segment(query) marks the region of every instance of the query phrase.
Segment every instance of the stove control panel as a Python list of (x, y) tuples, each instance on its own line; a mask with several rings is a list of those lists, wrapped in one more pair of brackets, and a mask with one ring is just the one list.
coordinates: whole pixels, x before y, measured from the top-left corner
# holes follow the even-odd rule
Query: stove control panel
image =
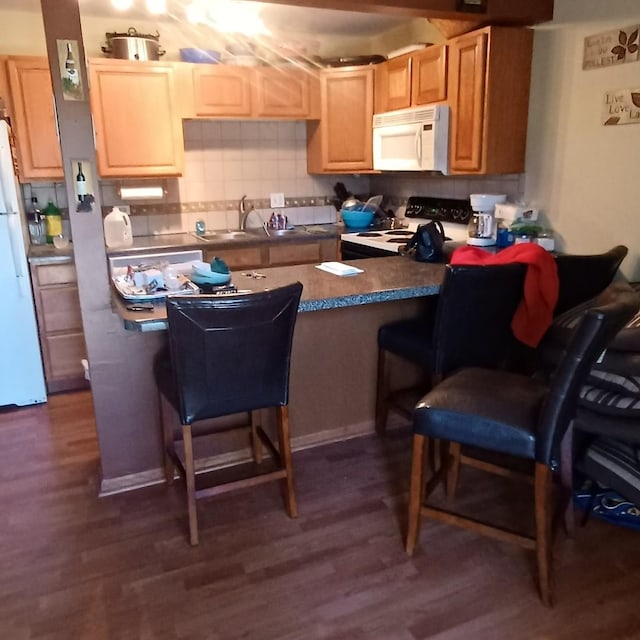
[(415, 196), (408, 199), (405, 215), (408, 218), (435, 219), (444, 222), (451, 222), (461, 224), (467, 224), (471, 218), (472, 210), (469, 200), (464, 200)]

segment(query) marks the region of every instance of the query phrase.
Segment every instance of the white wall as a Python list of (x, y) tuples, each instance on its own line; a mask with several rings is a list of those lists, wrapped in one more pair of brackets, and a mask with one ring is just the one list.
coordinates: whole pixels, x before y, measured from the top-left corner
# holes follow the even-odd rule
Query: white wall
[(636, 0), (555, 0), (555, 15), (552, 25), (538, 27), (535, 34), (525, 184), (525, 199), (540, 204), (557, 233), (561, 249), (575, 253), (599, 253), (616, 244), (626, 244), (630, 251), (622, 266), (623, 274), (631, 280), (640, 280), (640, 124), (603, 127), (601, 117), (604, 92), (610, 90), (640, 87), (640, 61), (586, 71), (582, 70), (584, 38), (605, 31), (640, 23), (640, 2)]

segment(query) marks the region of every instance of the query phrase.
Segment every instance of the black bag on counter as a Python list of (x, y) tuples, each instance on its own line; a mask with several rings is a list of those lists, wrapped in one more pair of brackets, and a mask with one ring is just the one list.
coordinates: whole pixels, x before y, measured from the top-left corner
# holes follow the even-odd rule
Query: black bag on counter
[(443, 250), (445, 239), (444, 229), (440, 221), (435, 220), (423, 225), (420, 225), (415, 233), (403, 248), (400, 248), (400, 253), (404, 255), (413, 255), (415, 260), (423, 262), (442, 262), (444, 253)]

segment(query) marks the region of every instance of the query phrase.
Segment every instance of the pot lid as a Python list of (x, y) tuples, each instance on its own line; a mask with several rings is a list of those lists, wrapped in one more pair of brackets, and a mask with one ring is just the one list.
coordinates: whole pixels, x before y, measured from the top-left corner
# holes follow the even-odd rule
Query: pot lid
[(159, 40), (159, 33), (157, 30), (155, 34), (148, 34), (138, 33), (134, 27), (130, 27), (127, 32), (106, 32), (105, 36), (107, 40), (115, 38), (129, 38), (133, 37), (138, 38), (155, 40), (157, 43)]

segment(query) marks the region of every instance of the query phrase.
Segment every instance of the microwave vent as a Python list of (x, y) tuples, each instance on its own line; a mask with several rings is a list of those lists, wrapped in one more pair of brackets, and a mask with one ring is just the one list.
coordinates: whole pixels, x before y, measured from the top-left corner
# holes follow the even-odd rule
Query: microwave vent
[(438, 119), (437, 106), (431, 106), (423, 108), (392, 112), (374, 115), (373, 122), (374, 127), (399, 125), (404, 124), (409, 124), (419, 122), (432, 122)]

